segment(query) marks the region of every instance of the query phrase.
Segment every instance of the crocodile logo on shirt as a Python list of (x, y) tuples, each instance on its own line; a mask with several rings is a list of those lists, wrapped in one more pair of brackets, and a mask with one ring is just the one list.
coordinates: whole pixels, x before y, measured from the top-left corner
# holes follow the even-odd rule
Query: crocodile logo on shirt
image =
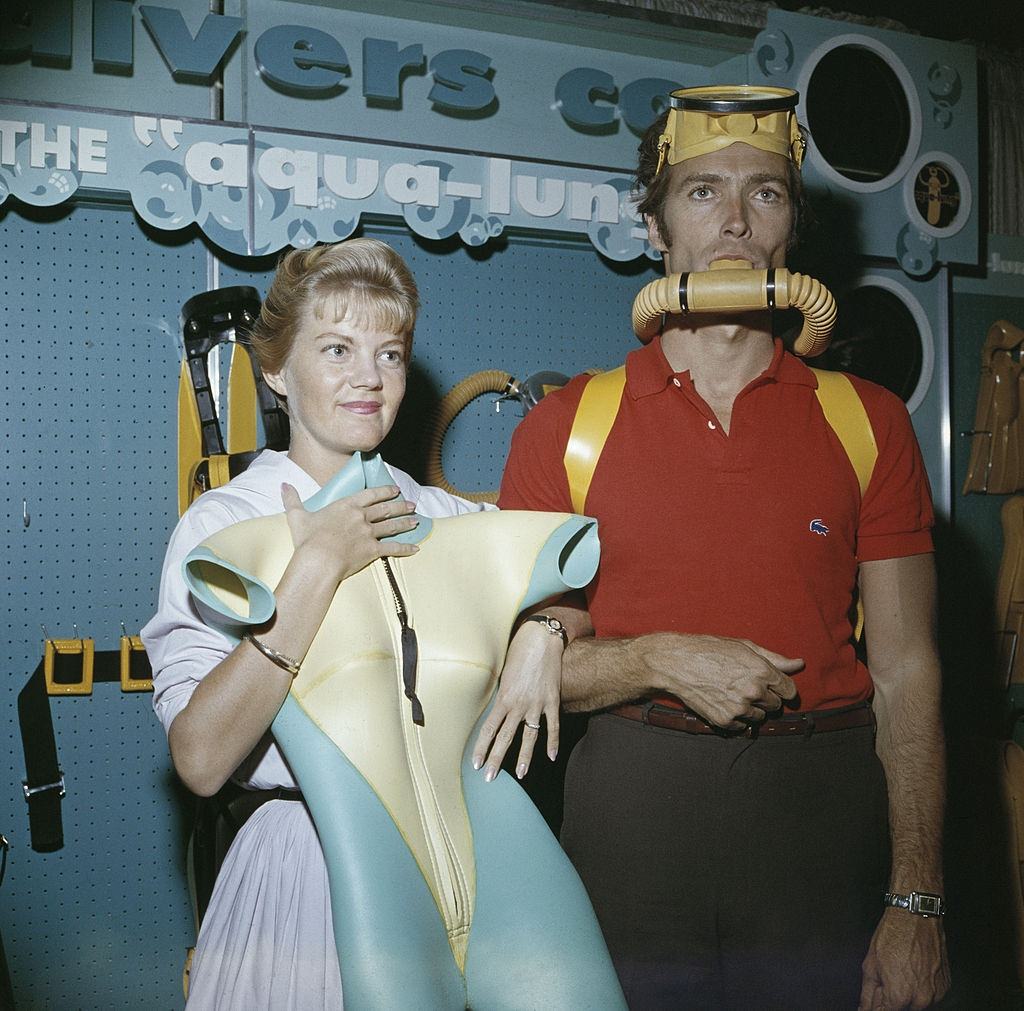
[(815, 518), (809, 522), (809, 531), (822, 536), (827, 536), (829, 532), (829, 528), (828, 527), (821, 518)]

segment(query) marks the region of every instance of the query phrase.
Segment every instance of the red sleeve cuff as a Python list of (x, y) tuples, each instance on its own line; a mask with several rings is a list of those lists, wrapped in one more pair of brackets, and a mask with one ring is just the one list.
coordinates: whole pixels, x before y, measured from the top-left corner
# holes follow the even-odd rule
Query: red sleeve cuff
[(916, 531), (858, 538), (857, 562), (872, 561), (910, 556), (919, 554), (930, 553), (934, 550), (930, 529)]

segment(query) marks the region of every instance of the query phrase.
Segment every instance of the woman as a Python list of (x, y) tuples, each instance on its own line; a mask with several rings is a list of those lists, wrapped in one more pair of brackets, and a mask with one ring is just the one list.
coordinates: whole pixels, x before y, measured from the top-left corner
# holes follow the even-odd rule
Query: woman
[[(174, 766), (192, 792), (210, 797), (230, 778), (252, 789), (297, 790), (296, 779), (269, 731), (341, 585), (378, 559), (409, 559), (419, 551), (415, 533), (422, 524), (482, 508), (435, 489), (420, 487), (400, 470), (388, 469), (393, 484), (366, 488), (312, 511), (303, 506), (360, 454), (374, 450), (390, 430), (403, 396), (418, 302), (415, 284), (401, 258), (382, 241), (358, 239), (285, 255), (280, 264), (253, 335), (255, 353), (269, 385), (287, 406), (292, 431), (289, 453), (264, 452), (246, 472), (222, 488), (204, 494), (184, 516), (172, 537), (164, 567), (158, 613), (142, 632), (154, 669), (154, 708), (166, 727)], [(195, 1007), (337, 1008), (343, 1002), (328, 881), (321, 844), (306, 805), (283, 798), (264, 803), (247, 821), (226, 858), (202, 926), (192, 970), (189, 1004)], [(293, 551), (276, 584), (273, 617), (237, 636), (235, 648), (202, 604), (196, 605), (181, 574), (182, 563), (198, 546), (243, 521), (280, 514), (283, 507)], [(556, 669), (562, 644), (537, 623), (527, 623), (517, 633), (514, 648), (520, 661), (548, 670)], [(531, 748), (544, 701), (522, 704)]]

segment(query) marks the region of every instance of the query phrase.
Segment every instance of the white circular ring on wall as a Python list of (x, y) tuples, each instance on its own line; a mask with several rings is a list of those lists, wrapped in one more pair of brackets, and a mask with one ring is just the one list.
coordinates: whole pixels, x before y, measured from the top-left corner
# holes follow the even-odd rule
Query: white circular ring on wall
[[(960, 162), (948, 152), (938, 151), (929, 151), (919, 155), (905, 177), (903, 184), (904, 203), (910, 220), (919, 230), (935, 237), (948, 237), (956, 234), (963, 229), (970, 217), (972, 205), (972, 191), (969, 176)], [(960, 188), (961, 202), (958, 214), (950, 224), (944, 227), (931, 226), (923, 219), (914, 199), (914, 189), (918, 173), (930, 162), (938, 162), (950, 170)]]
[(858, 278), (856, 285), (851, 288), (850, 292), (867, 287), (876, 287), (888, 291), (901, 300), (910, 312), (917, 327), (922, 351), (920, 375), (916, 386), (906, 404), (908, 413), (912, 415), (922, 403), (931, 385), (934, 373), (935, 361), (934, 337), (931, 325), (924, 310), (919, 301), (908, 287), (899, 281), (885, 275), (869, 274)]
[(853, 180), (835, 170), (816, 147), (812, 132), (808, 128), (808, 152), (817, 168), (826, 179), (849, 190), (865, 193), (885, 191), (902, 179), (920, 146), (922, 131), (922, 116), (916, 83), (900, 58), (890, 47), (867, 35), (851, 33), (832, 37), (810, 52), (803, 65), (797, 83), (797, 89), (801, 97), (800, 105), (806, 113), (807, 91), (811, 76), (824, 56), (836, 49), (849, 46), (870, 50), (881, 58), (894, 73), (905, 93), (909, 118), (909, 132), (906, 150), (894, 169), (884, 178), (868, 182)]

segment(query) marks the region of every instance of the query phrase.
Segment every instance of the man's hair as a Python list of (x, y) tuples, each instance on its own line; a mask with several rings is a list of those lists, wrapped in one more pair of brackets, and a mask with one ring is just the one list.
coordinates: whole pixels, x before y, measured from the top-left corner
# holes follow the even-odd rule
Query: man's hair
[(253, 349), (261, 369), (268, 373), (279, 373), (290, 351), (305, 314), (310, 310), (319, 318), (338, 320), (347, 317), (357, 325), (376, 327), (404, 338), (406, 360), (410, 354), (419, 304), (417, 287), (404, 260), (385, 242), (369, 238), (358, 238), (302, 250), (290, 250), (281, 259), (251, 336)]
[[(650, 216), (657, 225), (662, 239), (667, 245), (672, 242), (664, 211), (670, 188), (671, 166), (666, 162), (661, 172), (657, 173), (659, 158), (659, 141), (665, 130), (669, 112), (667, 108), (645, 132), (638, 147), (638, 162), (633, 191), (638, 195), (637, 208), (640, 214)], [(797, 244), (803, 227), (808, 217), (808, 209), (800, 170), (791, 159), (787, 159), (787, 186), (794, 213), (788, 248), (793, 249)]]

